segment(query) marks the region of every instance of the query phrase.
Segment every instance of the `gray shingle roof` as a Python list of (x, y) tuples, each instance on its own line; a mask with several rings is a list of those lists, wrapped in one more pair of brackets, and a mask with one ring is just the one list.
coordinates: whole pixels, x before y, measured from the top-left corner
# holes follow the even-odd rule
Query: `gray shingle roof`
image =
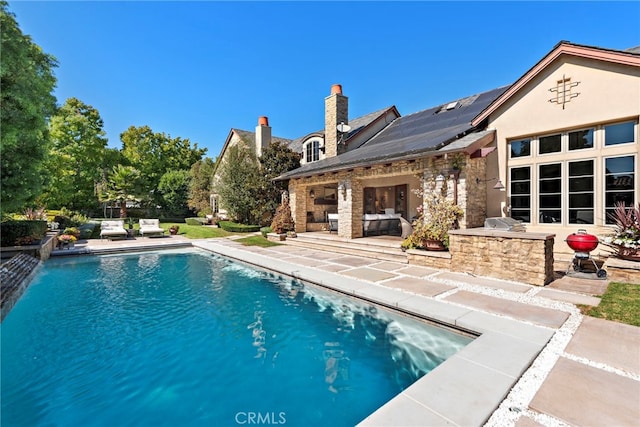
[[(349, 120), (349, 125), (351, 126), (351, 130), (346, 137), (347, 141), (358, 133), (367, 126), (389, 110), (396, 108), (392, 106)], [(295, 152), (301, 152), (303, 143), (310, 135), (324, 135), (325, 131), (326, 130), (322, 129), (293, 140), (289, 145), (290, 149)]]
[[(241, 139), (247, 143), (252, 145), (255, 144), (255, 132), (238, 129), (233, 129), (234, 132), (240, 136)], [(278, 141), (283, 143), (288, 146), (291, 144), (292, 140), (275, 136), (271, 137), (272, 142), (276, 142)]]
[[(287, 179), (295, 177), (312, 175), (318, 173), (367, 165), (395, 160), (415, 158), (426, 153), (442, 149), (462, 137), (475, 130), (471, 124), (472, 120), (509, 87), (505, 86), (490, 91), (460, 99), (451, 103), (444, 104), (396, 119), (392, 123), (362, 146), (337, 156), (304, 165), (279, 177), (279, 179)], [(469, 144), (478, 138), (466, 138)]]

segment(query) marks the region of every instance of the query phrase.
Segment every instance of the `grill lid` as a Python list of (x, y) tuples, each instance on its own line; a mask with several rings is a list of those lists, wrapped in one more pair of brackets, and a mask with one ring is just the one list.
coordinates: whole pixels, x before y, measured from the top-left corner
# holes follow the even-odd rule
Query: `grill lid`
[(510, 217), (490, 217), (485, 219), (485, 228), (490, 229), (494, 229), (504, 231), (526, 232), (525, 226), (521, 222)]

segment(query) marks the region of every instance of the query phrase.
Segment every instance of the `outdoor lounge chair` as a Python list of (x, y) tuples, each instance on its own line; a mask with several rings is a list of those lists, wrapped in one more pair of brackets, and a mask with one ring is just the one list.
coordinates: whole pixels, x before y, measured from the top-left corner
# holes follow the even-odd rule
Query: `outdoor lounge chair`
[(327, 217), (329, 225), (329, 232), (336, 231), (337, 233), (338, 229), (338, 219), (339, 215), (337, 214), (327, 214)]
[(116, 238), (127, 238), (127, 231), (124, 227), (124, 220), (109, 220), (107, 221), (102, 221), (101, 225), (101, 229), (100, 236), (101, 239), (105, 237), (109, 239)]
[(159, 223), (159, 219), (139, 219), (139, 232), (141, 236), (146, 236), (150, 237), (157, 236), (163, 236), (165, 231), (164, 229), (160, 227)]

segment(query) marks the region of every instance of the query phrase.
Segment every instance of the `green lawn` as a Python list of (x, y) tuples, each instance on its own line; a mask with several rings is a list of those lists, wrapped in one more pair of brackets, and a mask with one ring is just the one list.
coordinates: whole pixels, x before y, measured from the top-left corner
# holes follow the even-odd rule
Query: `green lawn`
[(186, 237), (192, 239), (216, 238), (229, 236), (238, 233), (231, 233), (219, 228), (196, 225), (190, 225), (183, 223), (161, 223), (160, 226), (166, 230), (168, 235), (168, 229), (173, 225), (179, 226), (178, 234)]
[(259, 236), (250, 236), (238, 239), (235, 241), (241, 243), (246, 246), (256, 246), (265, 247), (278, 246), (282, 244), (273, 242), (264, 237), (261, 235)]
[(598, 318), (619, 322), (636, 326), (640, 326), (640, 285), (627, 283), (612, 282), (609, 285), (598, 306), (594, 307), (588, 306), (581, 306), (583, 314)]

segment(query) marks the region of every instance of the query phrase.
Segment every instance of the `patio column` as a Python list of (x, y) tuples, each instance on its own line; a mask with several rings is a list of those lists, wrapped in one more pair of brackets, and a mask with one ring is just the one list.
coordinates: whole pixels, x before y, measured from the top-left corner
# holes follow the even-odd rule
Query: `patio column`
[(299, 183), (292, 180), (289, 184), (289, 200), (292, 216), (295, 223), (295, 232), (300, 233), (306, 231), (306, 200), (305, 195), (306, 187), (302, 185), (298, 185)]
[(348, 179), (340, 182), (338, 194), (338, 212), (339, 216), (338, 225), (338, 236), (349, 239), (358, 238), (363, 236), (362, 225), (362, 221), (363, 205), (362, 200), (363, 196), (362, 185), (360, 181)]

